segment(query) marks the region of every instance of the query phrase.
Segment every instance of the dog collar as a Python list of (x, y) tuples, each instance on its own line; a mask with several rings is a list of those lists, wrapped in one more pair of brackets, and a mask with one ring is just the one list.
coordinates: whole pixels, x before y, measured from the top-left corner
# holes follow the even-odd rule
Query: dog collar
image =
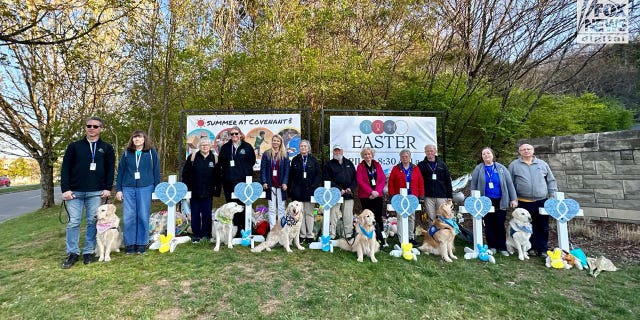
[(445, 223), (448, 225), (453, 228), (456, 235), (460, 233), (459, 227), (457, 223), (454, 219), (448, 219), (443, 217), (439, 215), (438, 218), (439, 218)]
[(218, 221), (223, 224), (230, 225), (232, 222), (233, 221), (229, 218), (221, 215), (217, 217), (217, 221)]
[(360, 230), (368, 239), (372, 239), (373, 235), (373, 230), (367, 232), (363, 227), (362, 225), (359, 225)]
[(517, 224), (516, 225), (519, 230), (520, 231), (531, 234), (532, 233), (532, 229), (529, 227), (525, 225), (521, 226)]

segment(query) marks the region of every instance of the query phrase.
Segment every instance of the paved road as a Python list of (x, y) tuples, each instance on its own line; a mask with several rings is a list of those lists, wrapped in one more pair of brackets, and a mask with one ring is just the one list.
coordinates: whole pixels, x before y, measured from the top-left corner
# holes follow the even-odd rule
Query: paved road
[[(38, 210), (40, 208), (41, 202), (40, 196), (41, 196), (40, 190), (33, 190), (31, 191), (27, 191), (4, 194), (0, 194), (0, 222), (2, 222), (20, 215)], [(56, 204), (61, 204), (61, 195), (58, 189), (58, 192), (54, 192), (54, 195)]]

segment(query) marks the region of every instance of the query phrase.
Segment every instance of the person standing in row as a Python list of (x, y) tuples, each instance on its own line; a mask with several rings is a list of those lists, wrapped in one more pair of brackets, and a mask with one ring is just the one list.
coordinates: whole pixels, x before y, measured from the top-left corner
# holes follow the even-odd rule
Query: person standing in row
[[(230, 140), (221, 146), (218, 159), (222, 169), (222, 182), (226, 203), (233, 201), (245, 206), (239, 199), (232, 199), (232, 194), (236, 185), (241, 182), (245, 182), (247, 176), (252, 176), (253, 172), (253, 167), (256, 162), (256, 156), (253, 147), (248, 143), (244, 141), (244, 135), (238, 126), (234, 126), (228, 129)], [(238, 227), (235, 238), (241, 237), (241, 231), (245, 228), (244, 224), (245, 218), (245, 212), (243, 211), (234, 215), (233, 224)]]
[(508, 168), (518, 197), (518, 207), (526, 209), (530, 213), (532, 220), (532, 231), (531, 241), (532, 247), (530, 255), (547, 256), (549, 232), (549, 216), (539, 214), (539, 208), (544, 206), (545, 201), (550, 197), (554, 197), (558, 189), (556, 180), (548, 164), (544, 161), (534, 156), (534, 147), (529, 144), (522, 144), (519, 148), (520, 157), (510, 163)]
[[(388, 190), (390, 199), (395, 195), (400, 194), (400, 188), (407, 188), (407, 193), (415, 196), (421, 199), (424, 197), (424, 183), (422, 175), (417, 165), (412, 163), (411, 154), (410, 150), (404, 149), (399, 152), (400, 159), (400, 163), (392, 168), (389, 178), (388, 185)], [(408, 242), (412, 243), (415, 247), (419, 244), (415, 239), (415, 212), (408, 217)], [(402, 224), (398, 223), (398, 234), (402, 235)]]
[(276, 134), (272, 136), (271, 142), (272, 148), (263, 153), (261, 160), (260, 181), (266, 193), (266, 197), (268, 201), (269, 207), (268, 217), (271, 231), (274, 227), (277, 219), (285, 216), (285, 206), (287, 186), (289, 177), (290, 162), (285, 148), (283, 145), (283, 140), (280, 135)]
[(220, 166), (216, 161), (216, 157), (211, 151), (212, 145), (209, 137), (200, 138), (198, 145), (198, 151), (194, 151), (186, 160), (182, 171), (182, 180), (191, 192), (190, 207), (191, 205), (191, 225), (193, 236), (192, 243), (199, 243), (201, 239), (206, 239), (211, 238), (212, 226), (212, 205), (213, 197), (219, 197), (221, 192), (220, 173)]
[(312, 243), (315, 237), (313, 229), (315, 220), (313, 213), (314, 205), (310, 202), (316, 188), (320, 187), (322, 183), (322, 172), (318, 161), (311, 153), (311, 148), (309, 140), (301, 140), (299, 147), (300, 153), (291, 160), (291, 166), (289, 176), (289, 195), (292, 200), (302, 202), (304, 215), (302, 221), (300, 233), (301, 242)]
[(127, 146), (119, 162), (116, 189), (116, 197), (119, 201), (123, 201), (123, 235), (126, 254), (143, 254), (149, 241), (149, 221), (152, 196), (156, 185), (160, 184), (160, 172), (158, 155), (147, 133), (141, 130), (137, 130), (132, 133)]
[(425, 201), (425, 210), (431, 222), (435, 221), (437, 209), (448, 200), (452, 200), (452, 190), (451, 177), (447, 166), (437, 155), (437, 147), (434, 145), (426, 145), (424, 149), (426, 155), (423, 161), (419, 162), (418, 165), (424, 181)]
[(383, 207), (383, 191), (386, 181), (386, 177), (380, 164), (373, 159), (375, 155), (375, 150), (369, 147), (365, 147), (361, 151), (362, 160), (356, 170), (356, 178), (358, 185), (358, 195), (363, 209), (369, 209), (374, 213), (376, 224), (376, 239), (385, 246), (388, 246), (382, 234), (382, 229), (383, 223), (382, 219)]
[(334, 205), (330, 211), (330, 217), (331, 229), (330, 233), (332, 240), (336, 237), (338, 214), (341, 210), (342, 214), (344, 238), (351, 238), (353, 234), (353, 219), (354, 193), (356, 186), (356, 169), (353, 163), (348, 159), (343, 157), (343, 148), (339, 145), (333, 145), (333, 158), (325, 163), (323, 171), (323, 179), (326, 181), (331, 181), (331, 187), (335, 187), (339, 189), (343, 198), (343, 203)]
[(495, 209), (494, 212), (488, 212), (483, 219), (485, 226), (485, 233), (488, 247), (495, 253), (499, 252), (505, 256), (509, 255), (506, 246), (506, 235), (505, 231), (506, 209), (510, 206), (515, 208), (518, 204), (516, 192), (509, 172), (505, 166), (495, 161), (493, 150), (489, 147), (484, 147), (481, 152), (482, 163), (478, 164), (474, 169), (472, 174), (471, 189), (480, 191), (481, 196), (485, 196), (491, 199), (492, 205)]
[(96, 211), (101, 203), (101, 198), (110, 197), (114, 179), (115, 155), (113, 147), (108, 143), (100, 139), (100, 134), (104, 128), (104, 121), (98, 117), (93, 116), (86, 120), (85, 137), (68, 145), (64, 154), (61, 169), (61, 180), (60, 185), (62, 193), (62, 198), (65, 202), (69, 218), (66, 228), (66, 248), (67, 256), (62, 265), (63, 269), (71, 268), (79, 259), (80, 251), (79, 247), (80, 227), (83, 209), (86, 211), (86, 224), (85, 245), (82, 251), (84, 265), (95, 261), (94, 253), (96, 242)]

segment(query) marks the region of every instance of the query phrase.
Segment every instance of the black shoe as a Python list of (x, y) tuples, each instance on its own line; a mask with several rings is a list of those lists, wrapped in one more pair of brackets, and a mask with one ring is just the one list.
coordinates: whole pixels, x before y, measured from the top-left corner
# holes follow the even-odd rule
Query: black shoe
[(414, 246), (412, 247), (416, 247), (420, 244), (414, 239), (409, 239), (409, 243), (410, 243)]
[(136, 246), (134, 245), (128, 245), (130, 246), (126, 246), (125, 253), (128, 255), (134, 254), (136, 250)]
[(72, 267), (78, 260), (79, 259), (79, 255), (74, 253), (70, 253), (67, 257), (65, 261), (63, 262), (62, 267), (64, 269), (68, 269)]
[(87, 254), (83, 254), (83, 263), (86, 265), (92, 263), (96, 261), (96, 258), (94, 254), (92, 253), (85, 253)]
[(136, 245), (136, 253), (139, 254), (144, 254), (146, 251), (146, 246), (144, 245)]
[(546, 252), (544, 251), (539, 251), (538, 254), (538, 256), (543, 257), (541, 258), (546, 259), (548, 256)]

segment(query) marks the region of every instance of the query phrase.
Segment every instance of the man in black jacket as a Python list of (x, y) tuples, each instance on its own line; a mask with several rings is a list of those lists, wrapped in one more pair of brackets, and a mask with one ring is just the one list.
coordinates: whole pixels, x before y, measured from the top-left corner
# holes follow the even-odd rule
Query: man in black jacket
[(101, 203), (101, 198), (109, 197), (113, 186), (114, 178), (115, 156), (113, 146), (100, 139), (100, 134), (104, 128), (103, 120), (94, 116), (87, 119), (85, 128), (86, 132), (86, 137), (68, 145), (64, 155), (61, 170), (61, 185), (62, 197), (65, 202), (69, 218), (66, 228), (66, 250), (68, 255), (62, 265), (63, 269), (71, 268), (78, 260), (80, 252), (79, 247), (80, 226), (82, 218), (83, 207), (86, 212), (86, 225), (85, 244), (82, 251), (84, 265), (95, 261), (94, 253), (96, 242), (96, 212)]
[(356, 168), (352, 162), (348, 159), (343, 157), (343, 148), (339, 145), (334, 145), (333, 150), (333, 158), (325, 163), (323, 174), (324, 181), (331, 181), (331, 186), (340, 189), (344, 202), (341, 204), (337, 204), (331, 208), (331, 229), (330, 233), (333, 240), (336, 236), (336, 231), (337, 215), (340, 210), (342, 211), (342, 216), (345, 238), (350, 238), (353, 234), (353, 227), (352, 222), (353, 218), (354, 192), (357, 184), (356, 179)]
[(425, 145), (425, 154), (426, 156), (423, 161), (419, 162), (418, 166), (423, 177), (424, 182), (425, 200), (425, 211), (432, 223), (435, 220), (437, 209), (448, 200), (452, 199), (452, 190), (451, 179), (448, 167), (444, 162), (437, 157), (437, 147), (434, 145)]

